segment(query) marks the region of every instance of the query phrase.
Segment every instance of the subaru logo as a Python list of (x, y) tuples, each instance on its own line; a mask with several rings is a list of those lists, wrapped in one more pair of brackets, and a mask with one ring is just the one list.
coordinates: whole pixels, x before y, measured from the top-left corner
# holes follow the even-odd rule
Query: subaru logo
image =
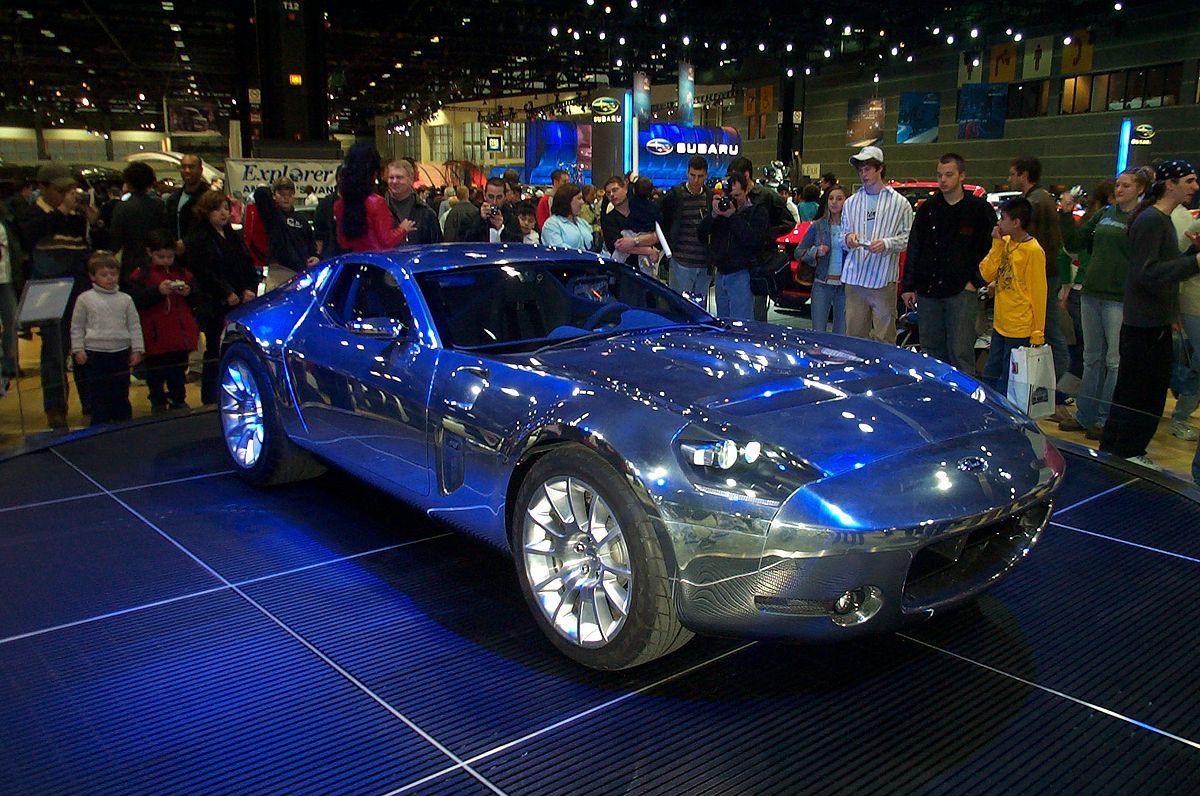
[(963, 472), (974, 473), (985, 472), (988, 468), (988, 463), (984, 458), (976, 456), (970, 456), (960, 459), (957, 463), (957, 468)]
[(607, 116), (617, 113), (620, 109), (620, 103), (615, 98), (609, 97), (599, 97), (591, 101), (591, 108), (594, 113), (598, 115)]
[(1139, 124), (1134, 129), (1138, 136), (1145, 139), (1149, 139), (1153, 138), (1155, 134), (1155, 130), (1153, 126), (1149, 124)]
[(657, 155), (666, 155), (672, 153), (675, 148), (671, 142), (663, 138), (652, 138), (646, 143), (645, 147), (648, 152)]

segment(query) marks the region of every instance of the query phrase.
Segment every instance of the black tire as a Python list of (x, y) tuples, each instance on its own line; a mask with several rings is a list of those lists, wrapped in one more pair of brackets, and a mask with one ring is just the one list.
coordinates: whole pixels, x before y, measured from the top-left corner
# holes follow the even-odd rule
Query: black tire
[[(522, 591), (538, 626), (561, 652), (584, 666), (602, 670), (619, 670), (641, 665), (671, 652), (689, 641), (693, 634), (680, 623), (674, 606), (673, 587), (659, 542), (648, 515), (622, 477), (599, 456), (580, 446), (571, 445), (556, 449), (538, 459), (529, 470), (518, 491), (511, 517), (510, 537)], [(558, 483), (561, 479), (575, 479), (587, 485), (602, 501), (619, 527), (631, 582), (628, 588), (628, 609), (620, 626), (609, 638), (586, 645), (571, 639), (551, 621), (531, 582), (530, 559), (526, 553), (526, 518), (550, 499), (544, 485)]]
[[(237, 342), (229, 346), (222, 356), (219, 375), (220, 384), (219, 411), (223, 439), (238, 476), (248, 483), (258, 486), (268, 486), (304, 480), (321, 475), (326, 469), (320, 462), (294, 444), (283, 429), (273, 397), (272, 377), (258, 355), (248, 344)], [(261, 441), (257, 455), (250, 461), (239, 455), (237, 444), (231, 435), (238, 429), (244, 429), (243, 433), (235, 436)], [(235, 371), (239, 382), (244, 384), (259, 399), (238, 401), (228, 388)], [(261, 428), (261, 436), (250, 424), (255, 417)]]

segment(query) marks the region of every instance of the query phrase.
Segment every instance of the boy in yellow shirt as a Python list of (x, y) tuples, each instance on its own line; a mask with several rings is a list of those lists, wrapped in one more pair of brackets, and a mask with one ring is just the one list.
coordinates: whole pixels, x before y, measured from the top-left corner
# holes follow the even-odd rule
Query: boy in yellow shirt
[(992, 234), (993, 240), (990, 252), (980, 264), (980, 272), (984, 279), (994, 283), (995, 304), (992, 339), (983, 379), (1002, 395), (1006, 395), (1011, 351), (1019, 347), (1044, 344), (1047, 283), (1045, 265), (1045, 254), (1036, 239), (1026, 231), (1032, 215), (1032, 204), (1022, 196), (1003, 201), (1000, 205), (1000, 219)]

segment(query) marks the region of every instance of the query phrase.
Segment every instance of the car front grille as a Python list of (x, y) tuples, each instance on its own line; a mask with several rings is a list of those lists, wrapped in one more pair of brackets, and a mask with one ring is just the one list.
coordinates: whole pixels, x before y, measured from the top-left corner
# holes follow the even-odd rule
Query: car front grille
[(956, 533), (946, 539), (928, 544), (914, 554), (904, 585), (902, 609), (906, 613), (925, 611), (987, 587), (1026, 555), (1049, 520), (1053, 501), (1046, 501), (1007, 517)]

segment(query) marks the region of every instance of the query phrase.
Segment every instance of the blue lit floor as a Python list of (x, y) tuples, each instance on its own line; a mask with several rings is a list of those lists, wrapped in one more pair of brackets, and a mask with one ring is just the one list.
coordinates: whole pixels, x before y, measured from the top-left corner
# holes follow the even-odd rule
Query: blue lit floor
[(974, 607), (913, 630), (857, 644), (818, 648), (698, 638), (679, 653), (628, 674), (597, 674), (566, 663), (539, 635), (528, 616), (509, 560), (340, 475), (268, 492), (246, 488), (227, 471), (211, 413), (120, 430), (0, 464), (0, 793), (277, 792), (308, 793), (764, 793), (1200, 792), (1200, 603), (1200, 505), (1169, 488), (1073, 454), (1054, 524), (1029, 562)]

